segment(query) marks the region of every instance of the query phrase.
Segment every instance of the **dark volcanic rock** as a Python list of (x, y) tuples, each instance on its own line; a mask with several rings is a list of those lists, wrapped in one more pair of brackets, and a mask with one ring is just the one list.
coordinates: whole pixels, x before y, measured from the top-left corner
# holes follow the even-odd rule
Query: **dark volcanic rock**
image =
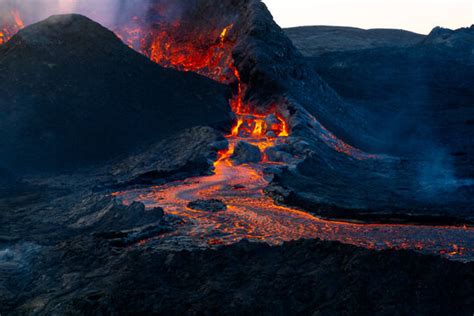
[[(437, 148), (446, 151), (447, 155), (470, 156), (474, 154), (472, 139), (474, 135), (473, 125), (469, 123), (469, 118), (474, 117), (474, 93), (471, 87), (474, 86), (474, 57), (472, 53), (474, 46), (474, 27), (456, 30), (434, 31), (418, 44), (404, 48), (380, 48), (327, 54), (309, 59), (318, 73), (343, 97), (353, 105), (351, 111), (358, 114), (359, 118), (348, 139), (354, 144), (369, 151), (408, 155), (425, 153)], [(369, 130), (371, 141), (358, 136), (364, 125)]]
[(235, 245), (214, 250), (173, 252), (144, 250), (139, 248), (129, 251), (111, 250), (108, 244), (81, 237), (62, 244), (42, 253), (32, 268), (28, 291), (16, 292), (15, 300), (1, 306), (0, 311), (24, 314), (70, 314), (75, 311), (85, 314), (185, 314), (278, 315), (300, 314), (305, 315), (391, 315), (395, 314), (418, 315), (471, 315), (474, 307), (474, 268), (472, 263), (451, 262), (437, 257), (421, 255), (408, 251), (371, 251), (333, 242), (311, 241), (297, 241), (274, 247), (244, 241)]
[(285, 169), (281, 174), (277, 174), (267, 192), (280, 202), (297, 206), (324, 217), (383, 222), (418, 222), (436, 224), (447, 224), (474, 223), (474, 216), (472, 209), (474, 187), (472, 182), (454, 178), (452, 174), (441, 167), (433, 169), (430, 162), (392, 159), (382, 160), (347, 160), (346, 155), (337, 153), (329, 158), (316, 155), (312, 155), (298, 164), (297, 168)]
[(425, 36), (423, 35), (407, 31), (395, 29), (364, 29), (349, 27), (327, 26), (304, 26), (304, 27), (285, 28), (285, 32), (295, 45), (305, 56), (310, 57), (318, 56), (325, 53), (384, 47), (404, 47), (416, 44), (423, 40)]
[(163, 234), (173, 231), (173, 228), (165, 224), (159, 223), (153, 224), (125, 231), (106, 231), (92, 234), (95, 238), (103, 239), (109, 241), (111, 246), (120, 248), (132, 246), (137, 243), (148, 240), (149, 239), (158, 237)]
[[(439, 27), (434, 28), (427, 37), (423, 41), (424, 44), (441, 44), (452, 48), (463, 49), (472, 49), (473, 44), (474, 40), (474, 24), (472, 26), (455, 30), (448, 29)], [(472, 51), (471, 56), (472, 58)]]
[[(309, 146), (302, 149), (313, 153), (302, 155), (304, 161), (295, 169), (288, 170), (274, 179), (274, 186), (267, 191), (278, 199), (326, 216), (372, 220), (438, 222), (473, 222), (472, 210), (474, 182), (474, 129), (470, 117), (474, 117), (474, 96), (471, 86), (474, 86), (472, 51), (474, 47), (471, 27), (454, 31), (435, 31), (417, 44), (402, 48), (385, 47), (324, 54), (307, 60), (313, 63), (314, 68), (344, 99), (345, 104), (337, 111), (327, 110), (328, 106), (322, 107), (320, 114), (315, 116), (325, 127), (345, 142), (366, 151), (392, 155), (375, 157), (368, 155), (357, 156), (346, 144), (338, 144), (333, 152), (319, 143), (322, 135), (331, 139), (325, 131), (318, 133), (316, 129), (307, 128), (308, 125), (319, 126), (313, 121), (304, 119), (293, 126), (293, 136), (301, 137)], [(346, 126), (330, 123), (335, 117)]]
[(0, 151), (4, 167), (38, 170), (84, 165), (112, 158), (120, 154), (129, 153), (139, 145), (155, 142), (182, 129), (199, 125), (226, 126), (231, 122), (227, 88), (193, 73), (181, 73), (160, 67), (127, 47), (111, 32), (87, 18), (78, 15), (54, 16), (53, 17), (23, 29), (6, 44), (0, 47)]
[(135, 202), (127, 206), (119, 202), (113, 200), (99, 211), (81, 218), (71, 226), (75, 228), (83, 228), (92, 227), (97, 231), (101, 231), (106, 230), (110, 231), (117, 230), (125, 230), (140, 226), (159, 222), (164, 217), (164, 211), (160, 208), (156, 208), (149, 210), (145, 210), (144, 204)]
[(137, 184), (141, 185), (180, 179), (192, 176), (203, 175), (210, 172), (217, 157), (217, 151), (224, 149), (228, 147), (228, 143), (221, 133), (210, 127), (195, 127), (180, 132), (138, 152), (116, 162), (106, 167), (106, 171), (113, 179), (115, 186), (123, 186)]
[(264, 153), (267, 160), (271, 162), (281, 162), (290, 163), (294, 160), (292, 155), (285, 150), (285, 147), (281, 146), (273, 146), (275, 147), (270, 147), (265, 149)]
[(231, 157), (233, 163), (238, 165), (248, 163), (259, 163), (262, 159), (262, 154), (259, 148), (255, 146), (243, 141), (239, 141), (236, 145), (233, 153)]
[(196, 210), (210, 212), (219, 212), (227, 210), (227, 206), (220, 200), (214, 199), (210, 199), (212, 200), (197, 200), (189, 203), (188, 206), (190, 208)]

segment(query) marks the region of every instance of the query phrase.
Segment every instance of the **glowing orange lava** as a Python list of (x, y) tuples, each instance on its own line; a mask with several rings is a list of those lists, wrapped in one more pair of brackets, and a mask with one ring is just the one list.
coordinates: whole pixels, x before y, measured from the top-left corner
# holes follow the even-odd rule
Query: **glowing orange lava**
[(25, 26), (25, 25), (21, 17), (20, 18), (20, 13), (16, 10), (12, 10), (9, 15), (6, 18), (0, 25), (0, 45), (1, 45), (5, 43), (14, 35), (21, 29)]
[[(372, 249), (394, 248), (399, 249), (409, 249), (438, 254), (451, 258), (474, 259), (474, 229), (469, 227), (439, 227), (409, 225), (358, 224), (324, 220), (293, 208), (276, 205), (272, 199), (264, 194), (264, 190), (269, 180), (262, 171), (269, 163), (233, 166), (229, 158), (235, 144), (240, 139), (230, 137), (230, 150), (225, 152), (215, 164), (215, 174), (211, 176), (193, 178), (160, 186), (116, 193), (117, 197), (127, 204), (136, 201), (142, 202), (148, 207), (163, 207), (167, 213), (179, 216), (186, 222), (175, 232), (147, 242), (156, 246), (182, 243), (183, 235), (188, 237), (187, 242), (195, 246), (208, 246), (234, 243), (244, 238), (276, 244), (286, 241), (304, 238), (320, 238), (326, 240), (335, 240)], [(187, 206), (188, 202), (200, 199), (216, 199), (222, 200), (228, 207), (227, 211), (216, 213), (191, 210)], [(259, 146), (259, 142), (272, 142), (261, 140), (248, 140), (253, 144)], [(269, 144), (262, 144), (263, 148)]]
[[(164, 22), (151, 26), (144, 26), (140, 17), (134, 16), (128, 23), (113, 28), (120, 39), (130, 47), (140, 52), (162, 66), (176, 69), (182, 71), (190, 71), (198, 73), (225, 84), (236, 83), (236, 90), (230, 101), (231, 108), (238, 118), (231, 134), (235, 136), (254, 137), (283, 137), (289, 136), (288, 126), (282, 115), (276, 111), (274, 106), (265, 116), (256, 114), (249, 104), (244, 104), (243, 100), (246, 88), (242, 82), (240, 74), (233, 61), (232, 53), (237, 41), (231, 35), (234, 25), (232, 23), (222, 28), (211, 31), (207, 30), (202, 32), (197, 31), (180, 21)], [(8, 18), (0, 27), (0, 44), (5, 43), (19, 30), (25, 26), (18, 11), (13, 10)], [(278, 118), (278, 122), (272, 126), (268, 126), (264, 117), (272, 114)], [(167, 14), (167, 8), (163, 6), (154, 9), (162, 14)]]
[[(289, 136), (288, 126), (282, 115), (276, 111), (276, 106), (272, 106), (270, 110), (264, 115), (256, 113), (249, 104), (244, 103), (245, 86), (242, 82), (239, 71), (235, 65), (231, 54), (237, 42), (232, 36), (233, 24), (229, 24), (219, 31), (209, 31), (201, 33), (189, 30), (189, 26), (180, 22), (163, 23), (147, 32), (143, 30), (137, 32), (137, 24), (135, 20), (130, 26), (125, 26), (115, 31), (123, 41), (134, 47), (139, 43), (139, 48), (143, 54), (147, 56), (153, 61), (163, 66), (183, 71), (190, 71), (198, 73), (225, 84), (235, 84), (235, 90), (230, 102), (231, 109), (238, 119), (230, 134), (234, 136), (249, 137), (284, 137)], [(264, 118), (270, 115), (276, 116), (277, 120), (269, 125)]]

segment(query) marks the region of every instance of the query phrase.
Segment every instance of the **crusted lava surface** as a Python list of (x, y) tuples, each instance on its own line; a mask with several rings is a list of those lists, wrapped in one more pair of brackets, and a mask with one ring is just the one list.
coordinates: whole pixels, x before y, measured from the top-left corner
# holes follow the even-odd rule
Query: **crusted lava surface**
[(24, 282), (16, 286), (22, 290), (12, 301), (2, 302), (4, 312), (48, 314), (69, 314), (79, 311), (83, 314), (126, 314), (133, 313), (176, 314), (227, 314), (231, 315), (252, 314), (277, 315), (300, 314), (333, 315), (339, 313), (354, 315), (381, 315), (404, 314), (441, 315), (445, 314), (470, 315), (474, 306), (473, 295), (474, 273), (473, 264), (453, 263), (440, 258), (416, 254), (409, 251), (391, 251), (375, 252), (337, 243), (314, 240), (292, 242), (276, 247), (244, 241), (234, 245), (213, 250), (185, 251), (160, 251), (138, 248), (127, 251), (119, 247), (112, 247), (106, 239), (82, 236), (49, 248), (34, 249), (30, 244), (7, 250), (20, 262), (20, 257), (28, 263), (21, 266), (16, 262), (9, 267), (15, 272), (8, 276), (9, 285), (20, 279)]

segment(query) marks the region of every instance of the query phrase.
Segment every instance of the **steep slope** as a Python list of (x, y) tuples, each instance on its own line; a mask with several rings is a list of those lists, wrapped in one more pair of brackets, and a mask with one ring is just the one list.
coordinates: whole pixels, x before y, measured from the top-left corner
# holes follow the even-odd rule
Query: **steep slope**
[(394, 29), (363, 29), (350, 27), (328, 26), (303, 26), (305, 27), (286, 28), (285, 32), (292, 41), (295, 46), (307, 57), (314, 57), (326, 53), (347, 51), (363, 49), (386, 47), (403, 47), (413, 45), (423, 40), (425, 36), (423, 35), (407, 31)]
[(85, 17), (77, 15), (54, 16), (23, 29), (6, 44), (0, 47), (0, 152), (3, 167), (25, 170), (53, 169), (94, 163), (133, 151), (137, 146), (154, 142), (185, 128), (201, 125), (228, 127), (232, 119), (227, 100), (229, 96), (225, 87), (192, 73), (181, 73), (158, 66), (124, 45), (113, 33)]

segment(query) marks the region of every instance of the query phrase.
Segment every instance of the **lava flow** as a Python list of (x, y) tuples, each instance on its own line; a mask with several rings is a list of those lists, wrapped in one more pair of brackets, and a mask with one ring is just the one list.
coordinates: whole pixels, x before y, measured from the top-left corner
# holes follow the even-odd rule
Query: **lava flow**
[(232, 130), (232, 136), (247, 137), (264, 137), (272, 138), (289, 136), (288, 126), (284, 118), (276, 109), (276, 105), (267, 107), (264, 113), (257, 113), (254, 108), (244, 102), (246, 87), (242, 82), (239, 71), (235, 65), (232, 57), (232, 53), (237, 41), (230, 35), (234, 29), (234, 24), (229, 24), (221, 29), (197, 31), (186, 23), (178, 21), (157, 23), (151, 28), (144, 27), (138, 17), (134, 17), (129, 25), (118, 27), (115, 31), (121, 39), (131, 47), (141, 52), (155, 62), (164, 67), (172, 68), (182, 71), (191, 71), (220, 82), (234, 87), (234, 92), (230, 102), (231, 109), (237, 117), (237, 122)]
[[(234, 66), (231, 51), (235, 43), (228, 37), (233, 25), (226, 26), (221, 32), (214, 33), (215, 40), (199, 37), (198, 45), (196, 41), (191, 39), (193, 35), (170, 36), (170, 34), (182, 34), (180, 23), (173, 23), (155, 31), (151, 39), (141, 42), (143, 53), (159, 64), (185, 71), (192, 71), (202, 74), (226, 84), (234, 84), (235, 92), (230, 102), (231, 107), (238, 120), (228, 138), (230, 144), (228, 150), (219, 153), (219, 158), (215, 164), (215, 173), (211, 176), (192, 178), (185, 181), (178, 181), (161, 186), (115, 193), (115, 196), (125, 203), (136, 201), (142, 202), (148, 207), (163, 207), (168, 214), (176, 215), (185, 221), (176, 232), (142, 243), (157, 246), (185, 247), (189, 246), (206, 247), (217, 244), (230, 244), (245, 238), (274, 244), (304, 238), (319, 238), (327, 240), (333, 240), (373, 249), (393, 248), (402, 249), (412, 249), (470, 260), (474, 258), (474, 249), (470, 248), (474, 240), (473, 229), (458, 227), (436, 227), (412, 225), (393, 225), (361, 224), (327, 221), (295, 209), (278, 205), (264, 193), (264, 188), (268, 185), (270, 176), (264, 173), (265, 168), (275, 164), (265, 161), (258, 164), (234, 165), (231, 157), (237, 141), (244, 140), (263, 150), (274, 145), (278, 139), (289, 135), (287, 122), (274, 106), (266, 113), (256, 113), (243, 99), (246, 87), (242, 83), (238, 69)], [(227, 204), (227, 211), (216, 213), (197, 211), (189, 208), (187, 203), (200, 199), (217, 199)], [(332, 144), (329, 136), (327, 141)], [(327, 132), (323, 135), (333, 135)]]
[[(323, 220), (293, 208), (276, 205), (272, 199), (264, 194), (264, 189), (268, 184), (268, 179), (264, 172), (264, 168), (273, 164), (268, 163), (234, 166), (227, 152), (215, 165), (215, 174), (210, 176), (191, 178), (185, 181), (172, 182), (162, 186), (120, 192), (115, 195), (126, 204), (136, 201), (142, 202), (148, 207), (163, 207), (167, 213), (178, 216), (186, 222), (174, 233), (147, 241), (148, 244), (158, 247), (162, 246), (183, 247), (183, 241), (187, 246), (204, 247), (211, 245), (230, 244), (245, 238), (274, 244), (304, 238), (318, 238), (326, 240), (335, 240), (372, 249), (394, 248), (399, 249), (413, 249), (425, 252), (440, 254), (448, 257), (469, 260), (474, 259), (474, 249), (471, 248), (474, 241), (474, 229), (466, 227), (438, 227), (411, 225), (358, 224)], [(227, 204), (227, 211), (216, 213), (193, 210), (187, 207), (189, 202), (199, 199), (217, 199)], [(264, 147), (269, 145), (266, 141), (259, 139), (247, 140), (257, 146), (262, 142)], [(231, 151), (239, 138), (229, 137)]]

